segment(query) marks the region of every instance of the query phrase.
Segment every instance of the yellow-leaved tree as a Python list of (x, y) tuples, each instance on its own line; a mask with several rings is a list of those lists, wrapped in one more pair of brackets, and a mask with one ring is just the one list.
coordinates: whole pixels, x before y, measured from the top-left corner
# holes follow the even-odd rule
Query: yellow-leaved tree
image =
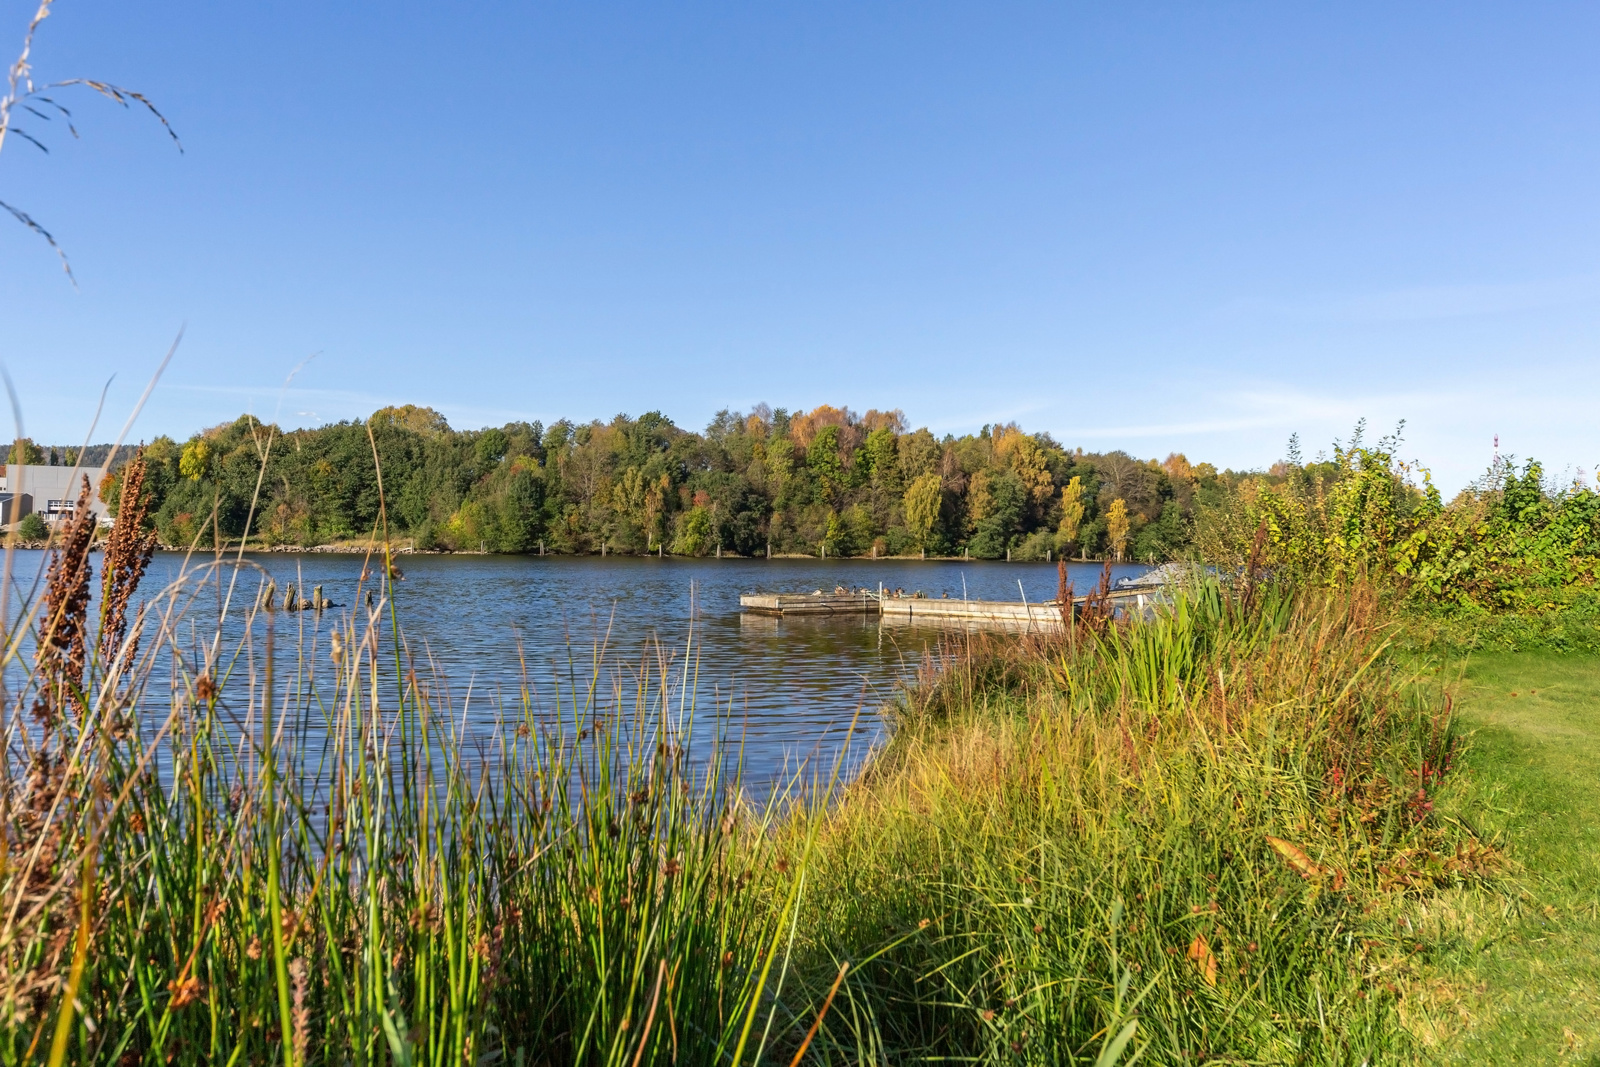
[(1107, 532), (1116, 561), (1121, 561), (1129, 537), (1131, 526), (1125, 501), (1120, 497), (1113, 500), (1107, 512)]
[(1058, 528), (1059, 551), (1065, 553), (1070, 545), (1077, 541), (1085, 510), (1081, 477), (1073, 476), (1067, 486), (1063, 487), (1061, 497), (1061, 518)]
[(212, 450), (210, 444), (205, 439), (195, 439), (187, 444), (180, 455), (179, 472), (181, 476), (197, 481), (209, 473)]
[(937, 473), (927, 473), (913, 480), (904, 495), (904, 508), (907, 526), (922, 547), (926, 548), (934, 525), (940, 513), (943, 492), (941, 479)]

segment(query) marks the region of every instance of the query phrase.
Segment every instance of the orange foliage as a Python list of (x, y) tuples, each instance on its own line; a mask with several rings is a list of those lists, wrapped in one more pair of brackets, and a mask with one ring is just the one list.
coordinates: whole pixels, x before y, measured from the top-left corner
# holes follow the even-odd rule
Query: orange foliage
[(857, 421), (857, 416), (847, 408), (836, 408), (829, 405), (821, 405), (810, 412), (793, 416), (790, 425), (790, 434), (797, 447), (803, 448), (808, 447), (819, 431), (829, 426), (839, 427), (840, 431), (841, 445), (853, 436), (849, 431)]
[(1193, 468), (1183, 453), (1170, 453), (1161, 465), (1168, 475), (1174, 481), (1194, 481), (1196, 476)]
[(889, 411), (880, 411), (876, 409), (870, 409), (859, 419), (859, 425), (863, 432), (869, 434), (881, 428), (885, 428), (897, 434), (905, 433), (908, 426), (903, 410), (897, 409)]

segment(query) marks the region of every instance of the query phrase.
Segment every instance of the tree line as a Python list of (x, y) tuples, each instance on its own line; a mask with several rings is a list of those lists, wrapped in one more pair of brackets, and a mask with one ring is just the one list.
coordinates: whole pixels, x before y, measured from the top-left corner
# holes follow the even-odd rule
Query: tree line
[[(207, 547), (248, 537), (256, 544), (308, 547), (370, 537), (386, 520), (390, 537), (412, 540), (419, 549), (520, 553), (823, 554), (831, 556), (962, 555), (985, 559), (1112, 558), (1161, 561), (1181, 554), (1191, 545), (1197, 509), (1220, 502), (1239, 476), (1173, 453), (1161, 461), (1062, 446), (1047, 433), (1027, 433), (1013, 422), (960, 436), (910, 429), (901, 411), (856, 411), (825, 405), (801, 413), (760, 405), (748, 413), (721, 410), (702, 432), (686, 431), (658, 412), (593, 421), (520, 422), (476, 430), (455, 430), (433, 409), (409, 405), (379, 409), (368, 419), (286, 431), (246, 415), (179, 441), (162, 436), (144, 445), (146, 506), (163, 545)], [(120, 466), (107, 475), (99, 491), (115, 514), (120, 495)]]

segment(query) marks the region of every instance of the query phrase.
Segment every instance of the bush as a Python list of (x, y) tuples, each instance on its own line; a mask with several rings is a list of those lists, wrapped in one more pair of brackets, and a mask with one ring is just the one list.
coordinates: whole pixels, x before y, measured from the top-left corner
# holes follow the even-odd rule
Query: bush
[(42, 517), (36, 513), (29, 513), (20, 522), (17, 527), (19, 537), (25, 541), (43, 541), (49, 536), (49, 529)]
[(1371, 449), (1357, 444), (1336, 451), (1334, 460), (1305, 466), (1286, 465), (1281, 474), (1247, 477), (1217, 503), (1199, 509), (1194, 543), (1207, 561), (1234, 570), (1252, 561), (1282, 576), (1335, 586), (1357, 581), (1372, 583), (1403, 598), (1415, 609), (1469, 618), (1509, 612), (1546, 613), (1570, 596), (1600, 584), (1600, 492), (1577, 485), (1562, 490), (1545, 486), (1540, 464), (1527, 462), (1520, 474), (1508, 459), (1446, 505), (1423, 469), (1396, 460), (1392, 438)]

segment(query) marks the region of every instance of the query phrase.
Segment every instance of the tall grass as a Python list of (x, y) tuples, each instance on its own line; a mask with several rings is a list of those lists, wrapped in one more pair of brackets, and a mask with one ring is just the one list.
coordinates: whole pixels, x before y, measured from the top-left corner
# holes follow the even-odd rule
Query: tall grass
[(1091, 610), (1057, 636), (967, 638), (949, 645), (898, 709), (891, 742), (848, 787), (782, 788), (758, 808), (740, 791), (735, 751), (687, 751), (691, 660), (657, 650), (626, 674), (596, 669), (545, 685), (531, 674), (487, 735), (469, 730), (469, 707), (405, 634), (386, 562), (377, 563), (373, 603), (343, 614), (270, 611), (250, 566), (205, 560), (128, 612), (150, 545), (127, 534), (105, 554), (98, 635), (88, 591), (89, 533), (76, 525), (64, 535), (42, 595), (9, 636), (0, 962), (0, 1062), (580, 1064), (912, 1063), (1379, 1062), (1406, 1052), (1389, 975), (1409, 953), (1405, 898), (1493, 870), (1494, 854), (1433, 817), (1430, 796), (1452, 750), (1448, 703), (1393, 667), (1371, 598), (1197, 583), (1150, 619), (1117, 621)]
[(1305, 595), (1272, 588), (1234, 592), (1213, 582), (1191, 588), (1149, 621), (1075, 629), (1059, 640), (965, 639), (900, 709), (891, 746), (819, 821), (809, 874), (815, 892), (798, 941), (796, 967), (818, 988), (841, 959), (879, 954), (871, 967), (855, 967), (817, 1045), (835, 1062), (1105, 1063), (1136, 1055), (1151, 1063), (1379, 1063), (1406, 1054), (1389, 973), (1416, 947), (1405, 926), (1405, 896), (1492, 870), (1494, 854), (1432, 818), (1431, 792), (1451, 753), (1450, 709), (1437, 690), (1402, 675), (1385, 660), (1386, 633), (1366, 595)]
[[(9, 696), (4, 934), (0, 944), (0, 1060), (114, 1063), (548, 1063), (747, 1062), (767, 1019), (761, 987), (771, 972), (788, 875), (764, 867), (765, 829), (777, 808), (750, 809), (722, 773), (732, 751), (687, 752), (683, 665), (663, 655), (643, 661), (629, 686), (597, 676), (539, 699), (532, 682), (505, 708), (494, 738), (476, 745), (463, 728), (465, 707), (441, 702), (446, 686), (394, 628), (386, 582), (373, 606), (339, 618), (265, 611), (252, 571), (209, 561), (143, 604), (120, 655), (105, 661), (90, 648), (80, 674), (50, 670), (47, 656)], [(196, 605), (219, 601), (233, 620), (194, 641)], [(35, 615), (35, 645), (48, 651), (63, 620)], [(66, 615), (85, 622), (87, 597)]]

